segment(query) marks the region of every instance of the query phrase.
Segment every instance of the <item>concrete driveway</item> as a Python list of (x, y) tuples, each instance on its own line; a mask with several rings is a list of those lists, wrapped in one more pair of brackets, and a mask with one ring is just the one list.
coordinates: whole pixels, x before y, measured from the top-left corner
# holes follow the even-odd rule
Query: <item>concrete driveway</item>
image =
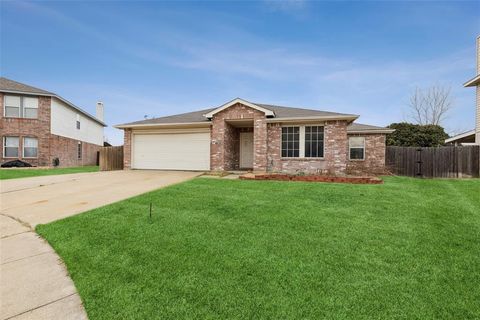
[(113, 171), (111, 172), (85, 173), (6, 180), (0, 180), (1, 201), (0, 226), (0, 319), (87, 319), (86, 315), (74, 285), (59, 258), (50, 246), (33, 232), (37, 224), (46, 223), (102, 206), (169, 185), (185, 181), (201, 174), (193, 172), (159, 171)]

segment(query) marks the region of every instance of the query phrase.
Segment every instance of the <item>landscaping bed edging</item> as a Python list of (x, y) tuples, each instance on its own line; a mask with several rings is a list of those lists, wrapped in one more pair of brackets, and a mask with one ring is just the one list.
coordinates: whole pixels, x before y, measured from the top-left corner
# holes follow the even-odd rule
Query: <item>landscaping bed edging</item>
[(243, 180), (254, 180), (287, 181), (319, 182), (343, 183), (360, 184), (383, 184), (383, 180), (377, 177), (366, 177), (344, 176), (336, 176), (314, 175), (300, 175), (278, 174), (250, 174), (241, 175), (239, 178)]

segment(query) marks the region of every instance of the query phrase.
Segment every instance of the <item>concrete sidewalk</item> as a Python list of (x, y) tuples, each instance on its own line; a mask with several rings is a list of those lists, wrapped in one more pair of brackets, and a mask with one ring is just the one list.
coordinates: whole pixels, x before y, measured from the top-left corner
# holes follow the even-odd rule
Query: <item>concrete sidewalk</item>
[(88, 319), (73, 283), (58, 257), (51, 247), (33, 231), (12, 218), (0, 215), (1, 233), (0, 277), (1, 319)]
[(87, 319), (86, 314), (74, 285), (60, 259), (49, 245), (34, 232), (33, 228), (40, 223), (46, 223), (156, 189), (190, 179), (201, 174), (194, 172), (134, 171), (114, 171), (110, 172), (87, 173), (6, 180), (0, 181), (1, 198), (0, 235), (0, 319)]

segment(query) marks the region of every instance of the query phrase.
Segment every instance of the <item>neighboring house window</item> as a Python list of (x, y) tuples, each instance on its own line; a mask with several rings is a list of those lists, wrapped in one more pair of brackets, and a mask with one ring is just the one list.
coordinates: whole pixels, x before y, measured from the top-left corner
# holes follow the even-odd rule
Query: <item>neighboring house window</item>
[(77, 155), (78, 159), (82, 159), (82, 142), (78, 142), (77, 149)]
[(5, 109), (4, 113), (5, 117), (14, 117), (19, 118), (21, 114), (20, 109), (21, 111), (21, 97), (19, 96), (7, 96), (9, 95), (5, 96)]
[(22, 101), (23, 109), (23, 117), (26, 118), (33, 119), (37, 119), (38, 117), (38, 98), (27, 97), (23, 97)]
[(5, 158), (17, 158), (19, 154), (19, 137), (4, 137), (3, 142), (3, 154)]
[(349, 140), (349, 156), (350, 160), (364, 160), (365, 156), (365, 138), (363, 137), (350, 137)]
[(77, 120), (76, 123), (76, 128), (79, 129), (80, 129), (80, 121)]
[(5, 106), (4, 114), (6, 118), (7, 117), (21, 118), (38, 119), (38, 98), (34, 97), (26, 97), (6, 95), (4, 100)]
[(322, 158), (324, 155), (324, 126), (305, 126), (305, 157), (318, 157)]
[(26, 158), (36, 158), (38, 153), (38, 140), (37, 138), (29, 137), (24, 137), (23, 140), (23, 157)]
[(299, 157), (300, 143), (300, 127), (282, 127), (282, 157)]

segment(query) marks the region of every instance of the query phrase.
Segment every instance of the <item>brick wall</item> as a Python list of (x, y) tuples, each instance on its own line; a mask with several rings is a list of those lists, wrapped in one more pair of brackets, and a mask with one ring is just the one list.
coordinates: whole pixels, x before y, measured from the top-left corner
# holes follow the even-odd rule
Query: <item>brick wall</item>
[[(347, 173), (355, 175), (368, 174), (381, 174), (385, 173), (385, 163), (386, 141), (386, 134), (349, 134), (348, 137), (355, 136), (365, 137), (365, 160), (361, 161), (357, 160), (347, 160)], [(347, 144), (347, 157), (349, 157), (348, 154), (349, 150)]]
[(238, 168), (238, 151), (239, 131), (226, 122), (226, 120), (243, 119), (251, 119), (254, 127), (254, 170), (259, 171), (266, 170), (267, 159), (266, 132), (266, 121), (264, 113), (246, 106), (239, 103), (219, 112), (213, 116), (212, 120), (211, 143), (211, 170), (216, 171), (230, 170)]
[(280, 123), (271, 123), (267, 125), (267, 171), (272, 172), (281, 172), (283, 168), (283, 162), (281, 158), (281, 133), (282, 131)]
[(131, 151), (132, 141), (132, 130), (130, 129), (124, 129), (124, 149), (123, 147), (124, 153), (124, 169), (130, 169), (131, 167), (131, 161), (132, 153), (131, 155), (132, 149)]
[(346, 170), (347, 155), (345, 151), (348, 145), (347, 132), (347, 121), (326, 121), (324, 130), (325, 136), (325, 160), (327, 164), (327, 167), (331, 174), (344, 174)]
[[(38, 115), (38, 119), (10, 118), (4, 118), (4, 94), (0, 92), (0, 128), (2, 149), (0, 153), (0, 162), (2, 163), (13, 160), (12, 158), (3, 158), (3, 136), (12, 136), (19, 137), (19, 158), (35, 166), (46, 166), (50, 165), (50, 149), (49, 145), (50, 131), (50, 119), (51, 97), (39, 97)], [(34, 137), (38, 139), (38, 151), (36, 159), (23, 159), (22, 154), (24, 137)]]
[(275, 172), (283, 172), (294, 173), (299, 172), (312, 173), (331, 174), (340, 175), (345, 174), (346, 168), (346, 162), (347, 156), (344, 150), (347, 146), (347, 121), (326, 121), (324, 128), (324, 159), (292, 158), (281, 158), (281, 124), (277, 123), (268, 124), (267, 146), (268, 144), (268, 170)]
[(78, 157), (78, 145), (79, 141), (77, 140), (51, 134), (50, 137), (50, 166), (53, 162), (53, 159), (58, 158), (60, 167), (82, 166), (87, 165), (96, 165), (97, 161), (98, 153), (101, 147), (97, 145), (85, 142), (82, 142), (82, 156), (80, 160)]
[(239, 133), (238, 129), (227, 123), (225, 123), (224, 130), (224, 170), (233, 170), (238, 169), (239, 165), (239, 146), (238, 148), (239, 140)]

